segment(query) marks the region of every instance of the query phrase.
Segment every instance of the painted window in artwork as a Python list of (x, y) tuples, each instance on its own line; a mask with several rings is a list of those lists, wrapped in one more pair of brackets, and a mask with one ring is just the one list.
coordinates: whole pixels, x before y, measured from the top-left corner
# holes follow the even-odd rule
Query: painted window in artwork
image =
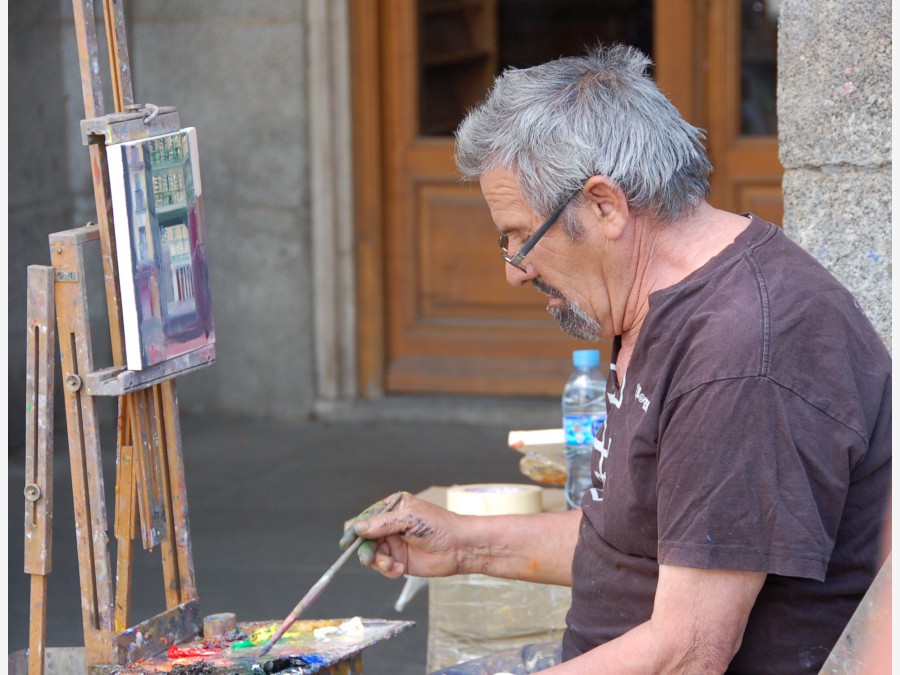
[(164, 228), (161, 233), (162, 244), (166, 248), (170, 262), (171, 279), (173, 295), (172, 302), (179, 302), (192, 299), (194, 295), (190, 249), (189, 233), (185, 224), (180, 223), (175, 225)]

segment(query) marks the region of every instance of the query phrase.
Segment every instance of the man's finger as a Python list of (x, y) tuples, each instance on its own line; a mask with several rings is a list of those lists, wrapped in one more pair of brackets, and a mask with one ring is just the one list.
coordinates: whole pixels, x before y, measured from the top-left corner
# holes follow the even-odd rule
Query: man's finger
[[(339, 541), (339, 546), (342, 551), (351, 545), (358, 535), (362, 533), (355, 528), (359, 521), (364, 521), (387, 510), (393, 509), (405, 493), (403, 492), (398, 492), (371, 505), (365, 509), (352, 521), (350, 526), (345, 530)], [(362, 546), (358, 553), (361, 563), (365, 559)]]
[(353, 542), (356, 539), (357, 535), (354, 529), (353, 524), (346, 529), (342, 535), (339, 541), (339, 546), (341, 550), (346, 550)]
[(360, 546), (357, 552), (358, 559), (363, 567), (370, 567), (375, 557), (375, 553), (376, 545), (374, 541), (370, 540), (365, 540)]

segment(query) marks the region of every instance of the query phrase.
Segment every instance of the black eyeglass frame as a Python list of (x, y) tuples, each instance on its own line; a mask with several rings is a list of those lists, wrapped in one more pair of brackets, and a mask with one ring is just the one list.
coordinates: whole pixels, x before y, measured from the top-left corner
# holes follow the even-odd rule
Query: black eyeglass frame
[(522, 261), (541, 239), (556, 221), (574, 197), (580, 193), (583, 188), (580, 187), (574, 191), (551, 213), (541, 226), (537, 229), (533, 235), (529, 237), (515, 256), (510, 257), (508, 249), (508, 233), (501, 234), (498, 239), (498, 243), (501, 249), (501, 258), (507, 263), (524, 272), (528, 272), (525, 268), (521, 266)]

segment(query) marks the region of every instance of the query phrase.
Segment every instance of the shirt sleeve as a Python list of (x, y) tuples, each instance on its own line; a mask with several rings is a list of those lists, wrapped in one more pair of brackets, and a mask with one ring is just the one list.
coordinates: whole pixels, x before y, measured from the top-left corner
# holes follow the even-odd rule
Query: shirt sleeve
[(706, 383), (668, 402), (660, 419), (658, 491), (658, 560), (662, 564), (703, 568), (751, 571), (824, 580), (850, 482), (850, 448), (864, 442), (859, 435), (767, 377), (741, 377)]

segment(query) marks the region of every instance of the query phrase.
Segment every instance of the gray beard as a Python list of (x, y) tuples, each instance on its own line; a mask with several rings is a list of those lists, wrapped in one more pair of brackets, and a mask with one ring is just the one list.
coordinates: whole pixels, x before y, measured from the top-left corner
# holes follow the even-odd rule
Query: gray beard
[(559, 324), (561, 329), (567, 334), (577, 339), (592, 341), (599, 341), (601, 328), (598, 322), (570, 304), (563, 298), (563, 304), (558, 306), (548, 306), (548, 312)]
[(562, 301), (560, 305), (548, 306), (547, 311), (559, 324), (561, 329), (567, 334), (577, 339), (592, 341), (600, 340), (601, 326), (597, 321), (573, 305), (555, 288), (539, 280), (532, 280), (532, 284), (540, 291), (552, 297), (557, 298)]

